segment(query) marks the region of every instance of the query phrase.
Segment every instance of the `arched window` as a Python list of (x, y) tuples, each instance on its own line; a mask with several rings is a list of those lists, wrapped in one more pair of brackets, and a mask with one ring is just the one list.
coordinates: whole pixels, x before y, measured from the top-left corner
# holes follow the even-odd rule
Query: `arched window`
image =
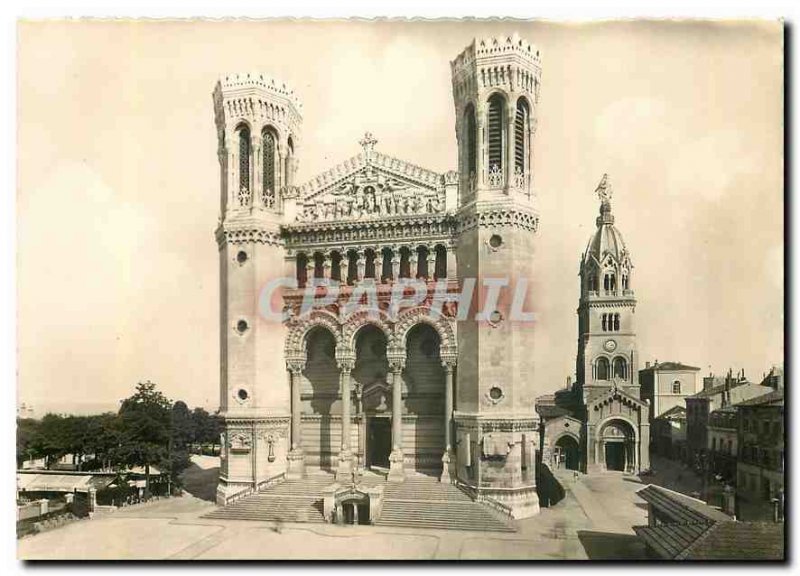
[(624, 357), (616, 357), (613, 362), (613, 374), (615, 378), (627, 379), (627, 363)]
[(464, 115), (465, 147), (466, 176), (469, 178), (470, 186), (472, 186), (473, 180), (477, 170), (477, 135), (475, 115), (475, 110), (471, 103), (467, 105)]
[(352, 250), (347, 253), (348, 265), (347, 284), (351, 285), (355, 283), (358, 273), (358, 253)]
[(672, 393), (675, 394), (681, 394), (681, 382), (677, 380), (673, 382), (672, 387)]
[(296, 272), (298, 287), (302, 288), (306, 286), (307, 280), (307, 265), (308, 259), (305, 253), (301, 253), (297, 255), (296, 262)]
[(596, 380), (609, 380), (609, 363), (608, 359), (604, 357), (599, 357), (596, 362)]
[(435, 268), (435, 276), (437, 280), (442, 279), (447, 277), (447, 251), (445, 247), (441, 245), (437, 245), (435, 249), (436, 253)]
[(607, 314), (603, 313), (605, 314), (602, 314), (602, 329), (603, 331), (607, 331)]
[(341, 262), (342, 258), (341, 254), (337, 251), (333, 251), (330, 255), (331, 261), (331, 279), (341, 282)]
[(624, 290), (628, 290), (629, 288), (629, 278), (627, 273), (623, 273), (622, 278), (622, 289)]
[(416, 278), (428, 278), (429, 274), (428, 267), (428, 254), (429, 252), (427, 246), (420, 246), (417, 248), (417, 252), (418, 260), (417, 265)]
[(399, 276), (402, 278), (410, 278), (410, 253), (408, 247), (401, 247), (400, 250), (400, 267)]
[(515, 120), (515, 132), (514, 136), (515, 148), (515, 155), (514, 159), (515, 165), (515, 175), (524, 175), (526, 171), (527, 142), (526, 133), (529, 111), (527, 102), (524, 98), (520, 98), (517, 102)]
[(238, 129), (239, 143), (239, 200), (241, 205), (245, 205), (249, 204), (250, 194), (250, 170), (251, 152), (250, 131), (247, 126), (243, 125)]
[(276, 167), (276, 136), (272, 130), (265, 128), (262, 134), (262, 201), (265, 207), (272, 209), (275, 205)]
[(487, 144), (488, 152), (489, 186), (501, 186), (503, 183), (503, 174), (504, 164), (503, 160), (504, 144), (504, 116), (505, 102), (503, 97), (499, 94), (495, 94), (490, 97), (488, 102), (487, 123)]
[(614, 331), (619, 331), (620, 329), (620, 317), (618, 313), (614, 315)]
[(375, 252), (371, 249), (367, 249), (365, 252), (365, 265), (364, 278), (376, 278), (375, 269)]
[(319, 252), (314, 253), (314, 278), (324, 278), (324, 268), (325, 256)]
[(287, 142), (287, 152), (284, 164), (285, 164), (283, 172), (283, 181), (280, 185), (288, 186), (293, 184), (293, 167), (294, 149), (293, 138), (289, 135)]
[(393, 273), (392, 266), (392, 262), (393, 254), (391, 248), (382, 248), (382, 261), (381, 282), (385, 279), (391, 279)]

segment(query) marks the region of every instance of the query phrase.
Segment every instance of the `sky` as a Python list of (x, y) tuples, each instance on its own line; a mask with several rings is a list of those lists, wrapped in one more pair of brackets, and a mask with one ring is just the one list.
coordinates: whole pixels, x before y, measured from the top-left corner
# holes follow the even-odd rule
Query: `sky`
[(378, 138), (377, 151), (441, 172), (458, 167), (449, 62), (475, 38), (518, 33), (541, 50), (543, 66), (534, 180), (541, 215), (538, 243), (539, 326), (535, 352), (539, 390), (557, 390), (574, 373), (577, 335), (578, 264), (594, 226), (599, 202), (593, 190), (606, 172), (614, 188), (613, 211), (632, 256), (640, 362), (675, 360), (721, 374), (731, 367), (754, 379), (783, 359), (783, 89), (782, 30), (778, 22), (617, 22), (572, 24), (522, 21), (367, 22), (273, 21), (22, 22), (18, 29), (18, 188), (17, 193), (18, 399), (42, 411), (93, 411), (115, 408), (139, 381), (152, 380), (170, 398), (216, 410), (219, 394), (219, 258), (214, 234), (219, 215), (219, 169), (211, 92), (217, 79), (228, 73), (258, 71), (289, 82), (304, 102), (299, 183), (361, 151), (357, 141), (369, 130)]

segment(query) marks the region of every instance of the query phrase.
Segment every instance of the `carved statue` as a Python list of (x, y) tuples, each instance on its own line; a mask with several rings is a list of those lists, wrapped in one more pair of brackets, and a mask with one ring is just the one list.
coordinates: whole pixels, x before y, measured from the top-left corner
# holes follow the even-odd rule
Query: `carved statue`
[(600, 182), (597, 187), (595, 192), (597, 193), (601, 201), (610, 201), (613, 194), (613, 190), (610, 184), (607, 173), (604, 173)]

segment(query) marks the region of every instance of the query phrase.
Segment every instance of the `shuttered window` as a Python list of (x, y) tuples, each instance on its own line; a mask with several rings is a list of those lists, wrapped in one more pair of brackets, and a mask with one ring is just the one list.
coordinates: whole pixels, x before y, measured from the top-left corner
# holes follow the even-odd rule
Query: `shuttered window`
[(265, 130), (262, 135), (262, 201), (266, 207), (273, 207), (275, 202), (275, 167), (276, 145), (275, 135), (269, 130)]
[(489, 103), (487, 121), (488, 135), (488, 165), (490, 171), (494, 170), (495, 165), (501, 172), (503, 168), (503, 113), (504, 102), (502, 96), (495, 95), (490, 98)]

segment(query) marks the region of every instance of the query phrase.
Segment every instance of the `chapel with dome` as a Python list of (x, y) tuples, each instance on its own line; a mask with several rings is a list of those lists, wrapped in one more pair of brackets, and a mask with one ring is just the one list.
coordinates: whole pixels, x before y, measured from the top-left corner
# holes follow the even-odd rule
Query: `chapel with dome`
[(638, 358), (635, 319), (636, 300), (632, 284), (633, 265), (622, 235), (615, 223), (611, 205), (612, 190), (608, 175), (603, 176), (596, 190), (600, 200), (600, 212), (595, 223), (597, 227), (581, 257), (579, 274), (581, 286), (578, 310), (578, 337), (576, 363), (576, 381), (558, 392), (537, 398), (536, 409), (541, 418), (540, 435), (542, 460), (553, 466), (570, 468), (587, 472), (609, 470), (636, 472), (649, 468), (649, 424), (647, 403), (641, 399), (637, 366)]

